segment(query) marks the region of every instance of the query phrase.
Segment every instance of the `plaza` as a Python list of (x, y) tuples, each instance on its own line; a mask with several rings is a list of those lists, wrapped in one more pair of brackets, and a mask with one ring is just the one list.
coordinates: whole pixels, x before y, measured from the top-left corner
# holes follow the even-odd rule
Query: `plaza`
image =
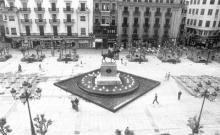
[[(220, 64), (214, 61), (208, 64), (200, 63), (195, 63), (189, 60), (185, 57), (181, 57), (181, 63), (176, 64), (164, 63), (159, 60), (155, 55), (147, 55), (148, 62), (142, 62), (141, 64), (137, 62), (127, 62), (127, 65), (121, 64), (120, 59), (116, 61), (119, 70), (153, 80), (159, 81), (160, 85), (114, 113), (92, 103), (79, 97), (79, 112), (72, 109), (70, 100), (76, 97), (76, 96), (62, 90), (54, 85), (56, 82), (70, 78), (99, 68), (101, 64), (101, 50), (89, 49), (76, 49), (80, 59), (76, 62), (57, 62), (58, 55), (57, 51), (52, 57), (50, 50), (42, 50), (46, 57), (42, 62), (28, 63), (21, 62), (22, 53), (17, 50), (10, 50), (13, 57), (7, 61), (0, 63), (1, 82), (0, 108), (0, 117), (5, 117), (12, 130), (11, 135), (26, 135), (31, 134), (27, 107), (19, 101), (13, 99), (10, 92), (11, 89), (7, 79), (1, 78), (7, 78), (7, 74), (12, 74), (9, 76), (25, 76), (24, 80), (30, 76), (30, 79), (36, 77), (37, 82), (36, 84), (42, 91), (40, 100), (34, 100), (30, 101), (32, 117), (34, 117), (38, 114), (45, 114), (45, 116), (54, 122), (48, 129), (47, 135), (68, 135), (72, 134), (89, 135), (114, 135), (116, 129), (124, 130), (127, 127), (134, 131), (135, 135), (157, 135), (167, 133), (174, 135), (185, 135), (191, 133), (190, 129), (187, 125), (187, 120), (191, 117), (199, 115), (202, 102), (202, 98), (196, 97), (191, 94), (174, 80), (172, 76), (199, 76), (206, 75), (216, 77), (220, 77)], [(200, 124), (204, 126), (203, 130), (205, 135), (216, 135), (220, 133), (220, 100), (219, 94), (213, 102), (206, 100), (201, 118)], [(125, 59), (128, 52), (123, 50), (118, 57)], [(152, 104), (155, 94), (157, 92), (159, 104)], [(19, 63), (22, 67), (22, 72), (17, 74), (17, 67)], [(165, 74), (169, 72), (171, 75), (170, 80), (165, 80)], [(177, 94), (181, 89), (182, 95), (181, 100), (178, 101)], [(42, 70), (37, 66), (41, 63)], [(29, 53), (35, 53), (33, 49)]]

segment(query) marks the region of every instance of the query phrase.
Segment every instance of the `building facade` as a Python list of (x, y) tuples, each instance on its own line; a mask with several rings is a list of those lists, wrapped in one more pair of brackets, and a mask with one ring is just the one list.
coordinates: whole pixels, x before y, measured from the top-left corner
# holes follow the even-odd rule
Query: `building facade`
[(93, 33), (95, 37), (95, 47), (98, 48), (108, 48), (106, 47), (113, 45), (116, 41), (117, 43), (117, 4), (117, 0), (94, 0), (93, 5), (93, 22), (94, 24), (93, 29)]
[(29, 44), (33, 47), (41, 43), (46, 46), (58, 45), (59, 41), (65, 39), (66, 43), (68, 43), (72, 46), (75, 46), (81, 48), (88, 48), (92, 46), (92, 40), (91, 36), (93, 26), (92, 19), (92, 1), (88, 0), (27, 0), (6, 0), (6, 7), (4, 10), (5, 20), (7, 20), (5, 27), (6, 33), (6, 37), (16, 40), (24, 39), (24, 40), (29, 42)]
[(131, 42), (136, 40), (140, 40), (150, 42), (160, 42), (164, 40), (165, 39), (172, 39), (176, 40), (179, 34), (180, 25), (182, 20), (181, 18), (182, 6), (182, 0), (119, 0), (118, 3), (118, 31), (119, 41), (122, 42), (125, 48), (128, 47)]
[(0, 41), (3, 40), (3, 39), (5, 35), (5, 31), (4, 24), (5, 22), (3, 12), (4, 7), (5, 9), (5, 4), (4, 0), (0, 0)]
[(220, 0), (189, 0), (189, 2), (187, 14), (187, 21), (186, 26), (188, 38), (187, 36), (187, 43), (190, 45), (199, 45), (208, 46), (212, 47), (219, 46), (220, 38)]

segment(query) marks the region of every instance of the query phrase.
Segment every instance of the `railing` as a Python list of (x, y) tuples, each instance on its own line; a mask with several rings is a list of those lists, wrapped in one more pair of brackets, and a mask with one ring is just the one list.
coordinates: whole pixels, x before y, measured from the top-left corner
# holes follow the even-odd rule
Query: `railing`
[(46, 19), (35, 19), (35, 23), (40, 24), (46, 24)]
[(154, 28), (159, 28), (160, 26), (160, 24), (156, 23), (154, 24)]
[(116, 12), (115, 8), (114, 10), (113, 8), (110, 12), (110, 14), (115, 14)]
[(32, 11), (31, 10), (30, 8), (20, 8), (19, 10), (20, 12), (24, 12), (28, 13)]
[(52, 12), (50, 13), (55, 12), (59, 12), (59, 8), (49, 8), (49, 12)]
[(38, 12), (45, 12), (45, 8), (38, 7), (33, 9), (35, 10), (33, 11)]
[(74, 19), (64, 19), (64, 23), (66, 24), (70, 24), (74, 23)]
[(134, 11), (133, 14), (135, 16), (140, 16), (140, 11)]
[(122, 23), (122, 27), (128, 27), (128, 23)]
[(165, 14), (166, 17), (171, 17), (172, 15), (172, 13), (170, 12), (168, 12), (166, 13)]
[(146, 12), (145, 11), (144, 16), (151, 16), (151, 12)]
[(134, 23), (133, 26), (134, 27), (139, 27), (139, 24), (138, 23)]
[(75, 10), (72, 8), (63, 8), (64, 13), (68, 13), (66, 12), (70, 13), (71, 11), (71, 13)]
[(129, 15), (129, 11), (126, 10), (121, 13), (124, 15), (130, 16)]
[(170, 28), (170, 24), (164, 24), (164, 28)]
[(145, 28), (149, 28), (150, 26), (150, 24), (146, 23), (144, 23), (143, 26)]
[(49, 19), (49, 23), (51, 24), (55, 24), (53, 23), (58, 24), (60, 23), (60, 19)]
[(161, 16), (161, 12), (155, 12), (155, 16)]
[(21, 19), (21, 23), (28, 24), (32, 23), (32, 20), (30, 19)]

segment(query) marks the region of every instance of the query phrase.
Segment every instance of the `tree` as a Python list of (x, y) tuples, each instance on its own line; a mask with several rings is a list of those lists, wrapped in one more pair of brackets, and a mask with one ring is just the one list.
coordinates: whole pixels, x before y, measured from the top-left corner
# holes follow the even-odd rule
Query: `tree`
[[(197, 130), (198, 122), (199, 122), (197, 118), (197, 116), (193, 116), (195, 117), (190, 117), (187, 122), (188, 122), (187, 125), (188, 126), (189, 126), (192, 132), (192, 134), (190, 135), (194, 135), (195, 133), (196, 128)], [(199, 124), (198, 131), (199, 129), (199, 133), (203, 133), (203, 131), (201, 129), (204, 127), (200, 125)]]
[(9, 125), (5, 125), (7, 124), (6, 118), (0, 118), (0, 132), (2, 135), (6, 135), (11, 132), (13, 131), (11, 130)]
[(46, 119), (44, 114), (39, 114), (41, 115), (37, 115), (34, 119), (35, 123), (34, 125), (37, 129), (36, 132), (42, 135), (45, 135), (47, 133), (48, 129), (48, 127), (52, 124), (52, 120), (49, 119), (49, 120)]

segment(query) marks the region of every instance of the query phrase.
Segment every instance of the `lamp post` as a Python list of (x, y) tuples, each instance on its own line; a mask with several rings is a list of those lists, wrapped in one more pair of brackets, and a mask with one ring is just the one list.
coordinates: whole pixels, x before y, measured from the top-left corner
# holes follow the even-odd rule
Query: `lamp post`
[(202, 113), (205, 101), (206, 98), (211, 101), (211, 100), (217, 96), (216, 92), (215, 94), (210, 92), (209, 90), (208, 92), (208, 87), (211, 86), (211, 82), (209, 80), (207, 83), (206, 81), (206, 86), (207, 86), (206, 90), (202, 93), (203, 100), (199, 115), (198, 120), (196, 123), (195, 128), (193, 131), (195, 133), (199, 133), (200, 123)]
[(35, 99), (39, 99), (41, 96), (41, 91), (43, 91), (39, 88), (33, 89), (32, 84), (28, 83), (30, 82), (24, 81), (22, 84), (22, 86), (20, 90), (15, 90), (13, 87), (11, 91), (10, 91), (12, 95), (15, 100), (21, 100), (21, 102), (25, 104), (26, 103), (27, 103), (28, 111), (30, 120), (31, 130), (31, 135), (36, 135), (32, 119), (30, 107), (29, 100)]

